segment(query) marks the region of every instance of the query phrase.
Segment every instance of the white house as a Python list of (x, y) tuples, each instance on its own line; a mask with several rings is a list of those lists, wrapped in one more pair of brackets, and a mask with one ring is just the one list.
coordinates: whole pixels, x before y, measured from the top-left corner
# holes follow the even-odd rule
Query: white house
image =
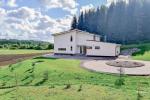
[(118, 44), (113, 43), (101, 42), (101, 39), (99, 35), (92, 34), (87, 32), (75, 29), (73, 30), (71, 30), (59, 33), (53, 34), (54, 38), (54, 53), (57, 54), (73, 54), (73, 55), (77, 54), (89, 56), (118, 56), (120, 52), (120, 45)]

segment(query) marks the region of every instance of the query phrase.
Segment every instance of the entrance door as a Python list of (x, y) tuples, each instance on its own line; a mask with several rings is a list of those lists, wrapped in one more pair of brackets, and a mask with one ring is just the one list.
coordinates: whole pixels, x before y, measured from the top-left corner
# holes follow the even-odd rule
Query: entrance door
[(80, 54), (82, 54), (82, 46), (80, 46)]
[(86, 46), (83, 46), (83, 54), (86, 55)]
[(80, 46), (80, 54), (85, 55), (86, 53), (86, 46)]

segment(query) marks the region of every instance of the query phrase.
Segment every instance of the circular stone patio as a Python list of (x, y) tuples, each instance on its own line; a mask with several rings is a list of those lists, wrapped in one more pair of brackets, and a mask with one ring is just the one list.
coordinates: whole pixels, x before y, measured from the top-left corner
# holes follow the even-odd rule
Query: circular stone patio
[[(118, 67), (107, 65), (109, 64), (105, 64), (109, 62), (108, 60), (92, 60), (90, 61), (84, 61), (81, 66), (86, 69), (93, 71), (100, 72), (111, 73), (116, 74), (120, 73), (120, 67), (116, 66)], [(149, 61), (145, 61), (131, 60), (118, 59), (116, 60), (111, 60), (112, 63), (112, 61), (119, 62), (126, 61), (144, 64), (142, 66), (138, 67), (129, 68), (125, 67), (127, 68), (122, 68), (124, 74), (131, 75), (150, 75), (150, 63)]]

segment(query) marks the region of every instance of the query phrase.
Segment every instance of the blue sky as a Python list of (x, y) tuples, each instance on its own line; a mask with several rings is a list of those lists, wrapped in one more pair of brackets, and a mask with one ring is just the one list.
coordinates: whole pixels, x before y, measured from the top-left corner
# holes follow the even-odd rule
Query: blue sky
[(1, 38), (10, 39), (23, 39), (40, 40), (53, 42), (53, 39), (51, 35), (53, 33), (61, 32), (62, 31), (70, 29), (70, 25), (73, 15), (77, 15), (80, 11), (86, 10), (91, 8), (100, 6), (109, 2), (114, 1), (112, 0), (64, 0), (0, 0), (0, 17), (1, 15), (0, 24), (0, 40)]

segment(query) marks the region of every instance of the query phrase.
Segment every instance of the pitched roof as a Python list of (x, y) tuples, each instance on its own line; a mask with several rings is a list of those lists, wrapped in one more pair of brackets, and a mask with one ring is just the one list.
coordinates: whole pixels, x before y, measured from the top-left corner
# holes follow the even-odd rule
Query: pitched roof
[(68, 33), (73, 32), (80, 32), (93, 35), (99, 36), (101, 35), (98, 35), (84, 31), (77, 29), (70, 29), (70, 30), (58, 33), (52, 34), (52, 36), (55, 36)]

